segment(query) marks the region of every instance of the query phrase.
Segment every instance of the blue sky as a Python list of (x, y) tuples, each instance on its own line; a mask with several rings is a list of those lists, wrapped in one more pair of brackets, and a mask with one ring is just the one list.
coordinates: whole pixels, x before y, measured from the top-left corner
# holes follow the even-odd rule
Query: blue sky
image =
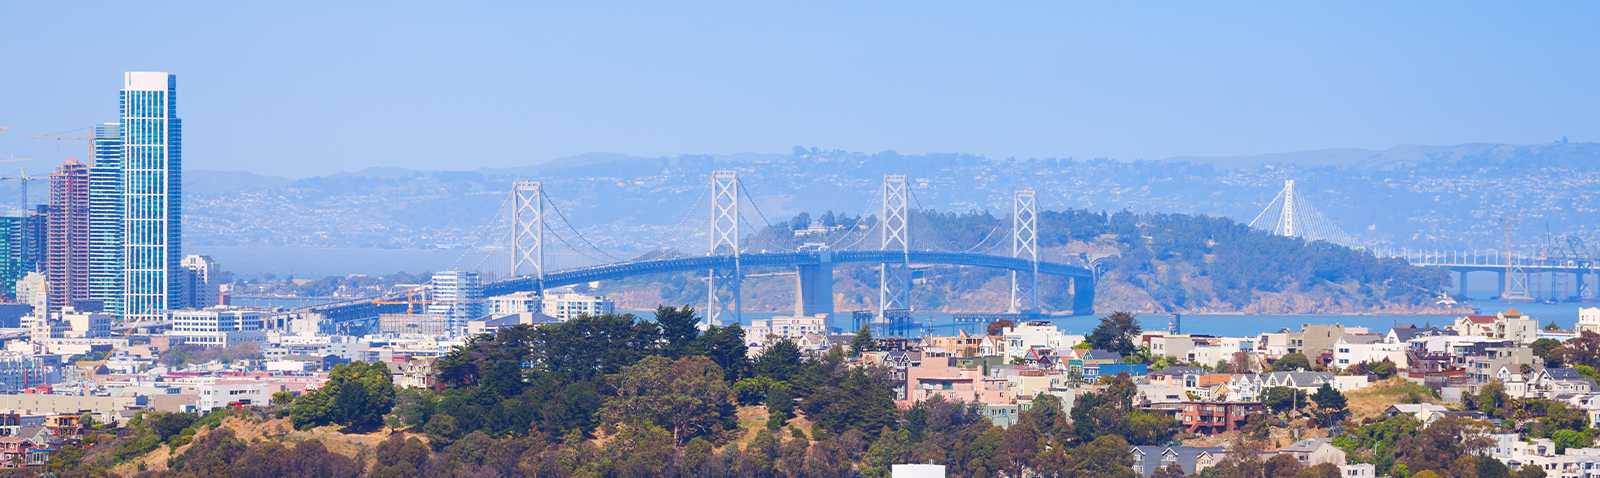
[(837, 2), (621, 3), (305, 2), (0, 2), (0, 126), (0, 158), (5, 152), (52, 161), (81, 154), (82, 145), (21, 137), (67, 131), (114, 119), (122, 71), (169, 71), (179, 75), (186, 167), (302, 177), (379, 166), (436, 169), (519, 166), (597, 150), (646, 156), (688, 153), (788, 152), (793, 145), (868, 152), (966, 152), (991, 156), (1159, 159), (1182, 155), (1230, 155), (1345, 147), (1384, 149), (1397, 144), (1532, 143), (1597, 140), (1600, 66), (1600, 3), (1354, 2), (1046, 2)]

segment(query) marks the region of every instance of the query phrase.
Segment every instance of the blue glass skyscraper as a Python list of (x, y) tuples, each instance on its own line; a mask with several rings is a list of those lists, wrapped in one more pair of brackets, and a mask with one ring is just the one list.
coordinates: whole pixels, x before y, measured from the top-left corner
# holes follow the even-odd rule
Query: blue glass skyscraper
[(123, 156), (122, 193), (124, 253), (124, 291), (122, 303), (124, 318), (129, 321), (161, 320), (167, 310), (181, 307), (183, 276), (181, 265), (181, 122), (176, 113), (176, 75), (160, 72), (127, 72), (120, 96), (120, 113), (123, 138)]
[(89, 200), (90, 256), (89, 285), (89, 299), (101, 302), (106, 313), (116, 316), (122, 316), (124, 264), (122, 189), (122, 157), (124, 144), (120, 122), (93, 126), (92, 151), (94, 155), (90, 170)]

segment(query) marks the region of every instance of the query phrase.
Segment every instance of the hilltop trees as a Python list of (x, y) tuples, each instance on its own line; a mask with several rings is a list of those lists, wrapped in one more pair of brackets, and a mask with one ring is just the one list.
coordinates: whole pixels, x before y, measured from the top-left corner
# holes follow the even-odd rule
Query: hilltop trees
[(307, 428), (332, 424), (340, 424), (355, 430), (369, 430), (383, 426), (383, 416), (393, 408), (396, 394), (394, 386), (386, 364), (376, 362), (369, 364), (360, 361), (335, 367), (322, 389), (305, 395), (296, 400), (290, 408), (292, 421), (296, 427)]

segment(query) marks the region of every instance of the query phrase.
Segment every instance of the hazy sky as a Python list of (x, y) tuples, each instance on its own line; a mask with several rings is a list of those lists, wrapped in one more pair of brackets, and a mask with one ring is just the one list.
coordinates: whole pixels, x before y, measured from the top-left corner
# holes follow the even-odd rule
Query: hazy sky
[(596, 150), (650, 156), (686, 153), (788, 152), (793, 145), (868, 152), (970, 152), (995, 157), (1162, 158), (1179, 155), (1231, 155), (1341, 147), (1386, 148), (1397, 144), (1528, 143), (1599, 140), (1600, 2), (1279, 2), (1245, 3), (805, 2), (656, 3), (404, 2), (0, 2), (0, 126), (0, 158), (7, 152), (51, 161), (82, 154), (82, 144), (22, 138), (23, 134), (53, 134), (114, 120), (122, 71), (149, 70), (178, 73), (187, 167), (301, 177), (378, 166), (436, 169), (518, 166)]

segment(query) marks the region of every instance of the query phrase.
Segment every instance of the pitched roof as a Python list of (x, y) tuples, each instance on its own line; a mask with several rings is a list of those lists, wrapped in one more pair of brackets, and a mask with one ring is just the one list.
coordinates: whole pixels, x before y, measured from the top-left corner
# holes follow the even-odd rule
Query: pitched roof
[(1119, 353), (1103, 350), (1095, 349), (1084, 353), (1084, 360), (1107, 360), (1120, 361), (1122, 357)]
[(1583, 378), (1581, 374), (1574, 368), (1546, 368), (1545, 371), (1549, 374), (1552, 379), (1559, 380), (1582, 380)]
[(1470, 322), (1477, 323), (1491, 323), (1499, 317), (1495, 316), (1475, 315), (1470, 315), (1465, 318)]
[(1511, 308), (1501, 314), (1507, 317), (1521, 317), (1523, 314), (1518, 311), (1514, 308)]
[(1331, 440), (1323, 438), (1302, 440), (1291, 445), (1280, 448), (1278, 452), (1295, 452), (1306, 453), (1314, 451), (1319, 448), (1324, 444), (1331, 443)]

